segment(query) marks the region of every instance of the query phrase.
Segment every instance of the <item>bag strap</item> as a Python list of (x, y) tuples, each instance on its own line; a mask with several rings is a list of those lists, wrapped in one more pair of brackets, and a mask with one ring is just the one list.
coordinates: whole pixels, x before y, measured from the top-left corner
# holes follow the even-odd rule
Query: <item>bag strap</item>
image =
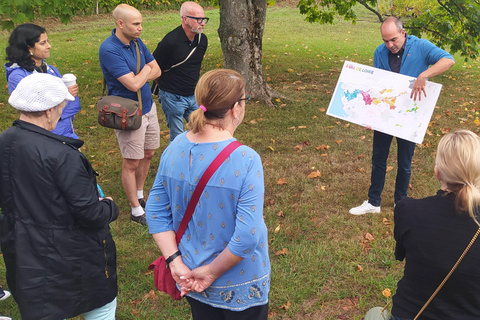
[[(137, 70), (136, 74), (138, 74), (140, 71), (140, 54), (138, 44), (136, 38), (134, 41), (136, 49), (137, 59)], [(137, 91), (137, 95), (139, 104), (139, 109), (141, 115), (142, 107), (141, 88)], [(104, 76), (103, 79), (103, 83), (102, 96), (105, 96), (106, 86), (106, 80)]]
[[(135, 74), (139, 74), (140, 72), (140, 55), (137, 39), (134, 39), (135, 47), (136, 47), (137, 61), (137, 73)], [(140, 116), (142, 113), (142, 103), (141, 88), (139, 88), (139, 90), (137, 92), (137, 97), (138, 97)]]
[(415, 317), (414, 320), (418, 319), (418, 318), (430, 303), (443, 286), (450, 277), (454, 271), (458, 266), (475, 241), (480, 233), (480, 228), (479, 228), (464, 251), (460, 257), (442, 282), (424, 305), (422, 308)]
[(243, 144), (237, 141), (233, 141), (225, 147), (217, 156), (212, 162), (206, 170), (200, 179), (194, 191), (191, 199), (188, 205), (183, 218), (177, 231), (176, 235), (176, 239), (177, 245), (179, 244), (181, 239), (192, 216), (201, 194), (203, 191), (207, 183), (213, 174), (229, 155), (237, 148)]
[(195, 51), (198, 46), (199, 46), (201, 38), (201, 33), (199, 33), (198, 42), (197, 46), (191, 50), (191, 51), (187, 57), (182, 61), (174, 65), (173, 65), (168, 69), (163, 71), (163, 72), (167, 72), (176, 67), (182, 64), (188, 60)]

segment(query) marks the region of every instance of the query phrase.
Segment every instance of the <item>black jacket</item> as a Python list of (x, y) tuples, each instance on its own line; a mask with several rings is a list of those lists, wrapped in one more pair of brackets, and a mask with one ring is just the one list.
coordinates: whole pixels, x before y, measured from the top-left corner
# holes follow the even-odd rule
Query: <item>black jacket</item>
[(109, 224), (118, 217), (118, 209), (114, 202), (106, 199), (98, 201), (95, 173), (88, 160), (78, 149), (83, 145), (82, 141), (57, 135), (27, 122), (16, 120), (12, 127), (4, 131), (0, 136), (0, 225), (1, 247), (7, 271), (7, 284), (19, 306), (23, 320), (58, 319), (69, 318), (102, 306), (114, 299), (117, 294), (116, 253), (115, 245), (109, 230)]

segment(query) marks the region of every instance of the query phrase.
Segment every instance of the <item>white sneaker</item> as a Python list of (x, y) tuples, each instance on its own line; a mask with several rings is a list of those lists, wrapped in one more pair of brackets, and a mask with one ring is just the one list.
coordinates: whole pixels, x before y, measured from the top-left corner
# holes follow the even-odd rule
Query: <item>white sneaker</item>
[(5, 316), (0, 316), (0, 320), (12, 320), (12, 318)]
[(350, 214), (357, 215), (362, 215), (368, 213), (379, 213), (381, 208), (379, 207), (381, 206), (374, 206), (369, 203), (368, 200), (366, 200), (360, 206), (352, 208), (349, 211)]
[[(3, 290), (4, 294), (4, 295), (0, 297), (0, 300), (4, 300), (10, 297), (11, 295), (11, 293), (9, 291), (5, 290)], [(1, 320), (1, 317), (0, 319)]]

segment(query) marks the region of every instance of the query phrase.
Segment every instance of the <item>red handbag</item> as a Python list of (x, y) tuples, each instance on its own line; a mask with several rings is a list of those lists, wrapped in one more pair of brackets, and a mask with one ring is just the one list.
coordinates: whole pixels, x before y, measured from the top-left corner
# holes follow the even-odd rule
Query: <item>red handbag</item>
[[(188, 205), (184, 216), (176, 233), (176, 241), (178, 245), (193, 214), (194, 209), (198, 202), (199, 198), (211, 176), (231, 153), (242, 144), (237, 141), (233, 141), (224, 148), (212, 162), (206, 170), (199, 181), (195, 189), (191, 199)], [(176, 283), (171, 274), (171, 270), (167, 268), (165, 257), (162, 255), (148, 266), (148, 270), (154, 269), (154, 284), (157, 289), (170, 295), (175, 300), (180, 300), (181, 296), (180, 292), (177, 288)]]

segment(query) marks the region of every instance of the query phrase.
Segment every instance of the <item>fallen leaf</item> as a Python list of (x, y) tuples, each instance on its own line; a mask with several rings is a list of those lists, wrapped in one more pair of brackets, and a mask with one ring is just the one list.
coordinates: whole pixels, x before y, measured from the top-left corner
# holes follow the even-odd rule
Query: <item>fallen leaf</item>
[(86, 110), (82, 110), (79, 112), (83, 115), (87, 114), (86, 113)]
[(305, 129), (308, 127), (306, 126), (298, 126), (298, 129)]
[(321, 190), (324, 191), (326, 190), (326, 186), (321, 186)]
[(287, 248), (283, 248), (283, 249), (278, 251), (274, 254), (278, 255), (276, 256), (281, 255), (286, 255), (288, 253), (288, 249)]
[(387, 218), (383, 218), (383, 220), (382, 221), (384, 225), (390, 225), (391, 223)]
[(326, 111), (325, 108), (320, 108), (319, 111), (324, 112)]
[(273, 147), (269, 146), (269, 148), (271, 151), (275, 151), (275, 149)]
[(289, 310), (289, 309), (291, 305), (290, 301), (287, 301), (285, 304), (280, 307), (280, 309), (282, 309)]
[(392, 169), (393, 171), (393, 166), (387, 166), (386, 171), (387, 172), (391, 171)]
[(314, 148), (318, 149), (316, 150), (323, 150), (331, 148), (327, 145), (323, 144)]
[(283, 211), (279, 211), (277, 214), (278, 217), (282, 217), (283, 219), (284, 216)]
[(306, 177), (310, 179), (317, 178), (321, 177), (321, 173), (317, 170), (317, 171), (312, 172)]
[(154, 290), (152, 288), (146, 295), (145, 293), (144, 299), (154, 299), (159, 298), (156, 295)]
[(383, 296), (387, 298), (389, 298), (391, 295), (391, 290), (389, 288), (385, 288), (382, 292)]
[(364, 240), (365, 239), (369, 241), (373, 241), (374, 239), (374, 238), (372, 234), (367, 232), (364, 236)]
[(277, 233), (280, 231), (281, 227), (279, 224), (275, 229), (274, 232)]
[(342, 142), (342, 140), (335, 140), (335, 144), (336, 142), (339, 146)]
[(280, 185), (288, 184), (287, 183), (287, 182), (284, 178), (280, 178), (276, 183)]
[(359, 172), (364, 172), (364, 168), (357, 168), (356, 170)]
[(358, 272), (362, 272), (363, 270), (362, 266), (359, 264), (357, 264)]
[(294, 147), (294, 148), (298, 150), (299, 151), (301, 151), (303, 147), (303, 144), (299, 144)]

